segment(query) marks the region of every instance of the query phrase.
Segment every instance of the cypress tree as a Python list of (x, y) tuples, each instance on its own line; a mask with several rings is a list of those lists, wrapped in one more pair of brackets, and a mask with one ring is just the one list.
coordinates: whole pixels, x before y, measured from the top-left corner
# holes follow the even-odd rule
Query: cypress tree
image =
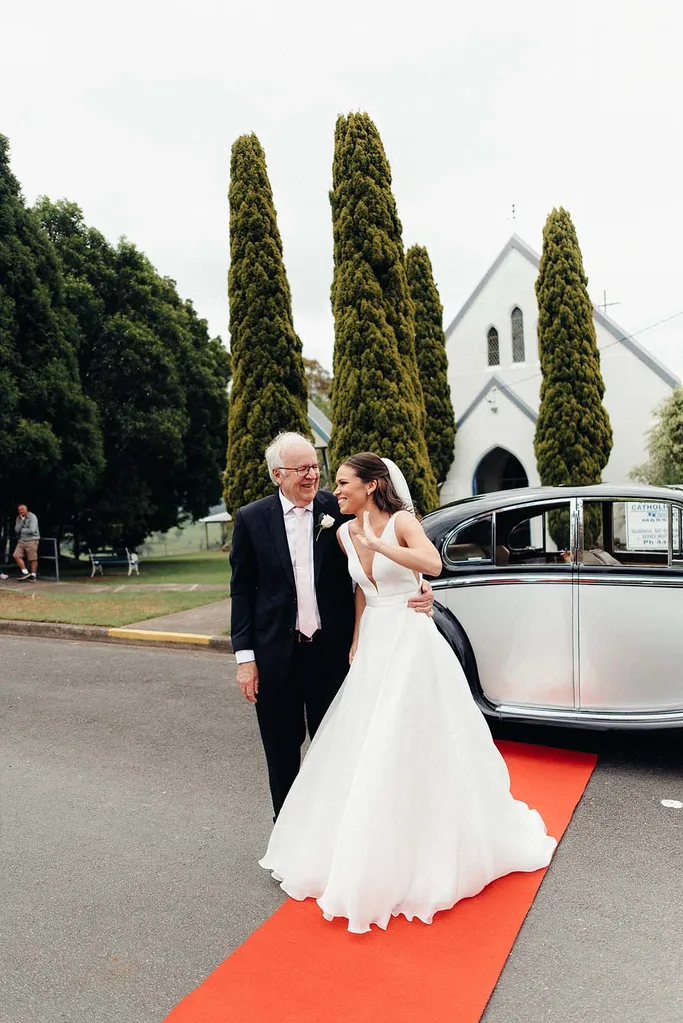
[(438, 484), (445, 480), (453, 461), (456, 428), (448, 376), (448, 363), (443, 325), (443, 311), (438, 290), (434, 281), (431, 262), (426, 248), (414, 244), (407, 252), (406, 268), (411, 297), (415, 308), (415, 344), (418, 369), (424, 395), (426, 416), (425, 435), (431, 466)]
[(242, 505), (272, 493), (273, 487), (264, 460), (264, 450), (280, 431), (294, 431), (310, 437), (307, 416), (307, 391), (301, 343), (294, 330), (290, 291), (283, 262), (282, 246), (264, 152), (255, 134), (237, 138), (232, 150), (229, 196), (230, 212), (230, 266), (228, 282), (233, 383), (230, 399), (227, 462), (224, 480), (226, 506), (233, 513)]
[(186, 301), (177, 307), (186, 340), (183, 349), (178, 351), (186, 392), (186, 405), (189, 416), (189, 429), (185, 438), (185, 468), (182, 506), (196, 519), (208, 513), (209, 507), (220, 501), (222, 494), (222, 477), (225, 461), (228, 407), (227, 389), (231, 374), (230, 355), (219, 337), (209, 338), (207, 321), (199, 317), (190, 301)]
[(576, 232), (569, 213), (562, 208), (549, 214), (543, 232), (543, 249), (536, 289), (539, 310), (538, 335), (541, 368), (543, 377), (534, 444), (540, 480), (543, 485), (588, 485), (598, 483), (612, 448), (612, 432), (608, 414), (602, 402), (605, 388), (600, 368), (593, 313)]
[(401, 227), (391, 186), (391, 172), (377, 128), (366, 113), (337, 118), (331, 200), (334, 243), (334, 269), (332, 303), (335, 325), (334, 380), (332, 389), (333, 429), (330, 447), (330, 463), (336, 467), (344, 456), (363, 450), (371, 450), (395, 460), (405, 474), (417, 507), (423, 514), (439, 504), (424, 435), (425, 407), (416, 361), (413, 310), (407, 281)]

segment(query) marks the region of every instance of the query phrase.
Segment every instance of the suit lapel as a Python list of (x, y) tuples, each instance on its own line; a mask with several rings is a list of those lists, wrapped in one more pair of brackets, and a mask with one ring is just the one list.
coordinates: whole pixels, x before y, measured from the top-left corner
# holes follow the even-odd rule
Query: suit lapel
[(272, 501), (265, 510), (266, 523), (272, 539), (282, 563), (291, 586), (295, 590), (294, 574), (284, 521), (284, 516), (278, 491), (273, 497)]

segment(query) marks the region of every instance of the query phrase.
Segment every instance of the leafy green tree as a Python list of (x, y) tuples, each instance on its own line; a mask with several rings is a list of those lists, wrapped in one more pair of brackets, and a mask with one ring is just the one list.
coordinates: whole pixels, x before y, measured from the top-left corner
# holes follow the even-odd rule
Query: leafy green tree
[(77, 204), (41, 199), (36, 206), (39, 217), (58, 250), (64, 272), (66, 301), (78, 328), (78, 356), (84, 386), (99, 408), (103, 431), (106, 465), (102, 480), (74, 527), (92, 544), (125, 542), (136, 547), (148, 533), (170, 529), (186, 516), (198, 517), (220, 498), (222, 464), (225, 450), (229, 356), (218, 339), (209, 339), (205, 321), (199, 318), (190, 303), (181, 301), (173, 281), (161, 277), (144, 255), (125, 239), (114, 248), (97, 230), (86, 225)]
[(181, 496), (182, 509), (196, 519), (208, 513), (208, 508), (221, 500), (223, 488), (222, 477), (224, 468), (227, 436), (228, 402), (227, 389), (231, 374), (231, 356), (219, 337), (210, 338), (206, 320), (199, 317), (190, 301), (182, 302), (179, 312), (185, 324), (184, 333), (187, 341), (178, 354), (182, 378), (185, 382), (185, 398), (189, 421), (189, 428), (185, 436), (185, 466)]
[(59, 533), (64, 522), (86, 501), (99, 480), (103, 467), (102, 441), (97, 407), (82, 390), (76, 354), (77, 326), (66, 305), (60, 264), (52, 243), (33, 212), (26, 207), (17, 181), (10, 169), (8, 140), (0, 135), (0, 505), (5, 522), (12, 518), (17, 501), (25, 501), (39, 514), (43, 534)]
[(541, 397), (535, 437), (535, 450), (540, 480), (543, 485), (587, 485), (599, 482), (612, 448), (612, 432), (608, 414), (603, 404), (604, 387), (591, 303), (575, 228), (568, 212), (562, 208), (549, 214), (543, 233), (543, 249), (536, 289), (539, 310), (538, 336), (542, 376)]
[(648, 447), (649, 460), (636, 468), (631, 472), (631, 477), (643, 483), (662, 486), (683, 484), (683, 388), (677, 387), (672, 393), (656, 410), (657, 421), (649, 432)]
[(416, 359), (413, 308), (407, 281), (401, 227), (391, 186), (391, 172), (377, 128), (367, 114), (359, 113), (337, 118), (331, 199), (334, 242), (334, 275), (331, 298), (335, 324), (334, 382), (332, 391), (333, 429), (329, 454), (333, 468), (347, 455), (362, 450), (373, 450), (398, 462), (408, 481), (417, 507), (424, 513), (437, 506), (438, 498), (424, 434), (425, 408)]
[(229, 196), (230, 212), (230, 266), (228, 282), (233, 383), (229, 410), (227, 463), (224, 480), (226, 506), (233, 514), (240, 506), (272, 493), (273, 489), (264, 460), (264, 450), (280, 431), (294, 431), (310, 437), (307, 416), (307, 393), (301, 342), (294, 330), (290, 292), (283, 261), (282, 246), (264, 152), (255, 134), (238, 137), (232, 148)]
[(453, 461), (456, 428), (448, 376), (448, 363), (443, 325), (443, 309), (433, 275), (432, 265), (426, 248), (414, 244), (407, 252), (406, 261), (407, 278), (414, 307), (416, 357), (424, 396), (426, 416), (425, 435), (429, 456), (435, 479), (439, 484), (445, 480)]

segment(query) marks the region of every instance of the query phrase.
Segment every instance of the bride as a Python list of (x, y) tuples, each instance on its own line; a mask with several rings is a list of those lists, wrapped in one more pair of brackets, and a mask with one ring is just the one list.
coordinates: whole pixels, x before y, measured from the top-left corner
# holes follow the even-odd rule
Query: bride
[(534, 871), (548, 865), (557, 842), (547, 835), (541, 815), (511, 796), (508, 770), (470, 693), (461, 665), (430, 617), (413, 613), (406, 601), (418, 591), (422, 574), (439, 575), (442, 560), (414, 515), (406, 482), (397, 465), (370, 452), (349, 457), (337, 471), (335, 494), (342, 513), (355, 517), (341, 526), (336, 537), (348, 557), (349, 571), (356, 584), (356, 623), (348, 675), (317, 732), (275, 825), (262, 863), (294, 899), (316, 898), (325, 918), (345, 917), (350, 931), (362, 934), (375, 924), (382, 928), (397, 914), (431, 923), (435, 912), (451, 908), (458, 900), (475, 895), (494, 879), (514, 871)]

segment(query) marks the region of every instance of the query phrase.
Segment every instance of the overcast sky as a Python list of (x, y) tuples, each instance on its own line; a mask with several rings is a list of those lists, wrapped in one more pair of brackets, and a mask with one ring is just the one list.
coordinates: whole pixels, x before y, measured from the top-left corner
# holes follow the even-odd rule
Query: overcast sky
[(406, 246), (419, 241), (430, 252), (448, 324), (513, 231), (540, 252), (543, 223), (552, 206), (565, 205), (575, 221), (593, 301), (617, 302), (606, 312), (683, 378), (683, 315), (650, 330), (643, 329), (683, 311), (683, 148), (681, 131), (683, 6), (675, 0), (597, 0), (458, 3), (300, 0), (196, 0), (189, 2), (34, 0), (3, 9), (0, 72), (0, 131), (10, 138), (13, 168), (30, 203), (40, 194), (77, 201), (89, 222), (113, 241), (126, 234), (208, 319), (211, 331), (229, 342), (226, 279), (229, 251), (227, 194), (231, 145), (239, 134), (255, 131), (265, 148), (293, 298), (295, 322), (307, 355), (332, 368), (333, 326), (329, 301), (333, 249), (328, 201), (336, 114), (365, 109), (376, 121), (389, 157)]

